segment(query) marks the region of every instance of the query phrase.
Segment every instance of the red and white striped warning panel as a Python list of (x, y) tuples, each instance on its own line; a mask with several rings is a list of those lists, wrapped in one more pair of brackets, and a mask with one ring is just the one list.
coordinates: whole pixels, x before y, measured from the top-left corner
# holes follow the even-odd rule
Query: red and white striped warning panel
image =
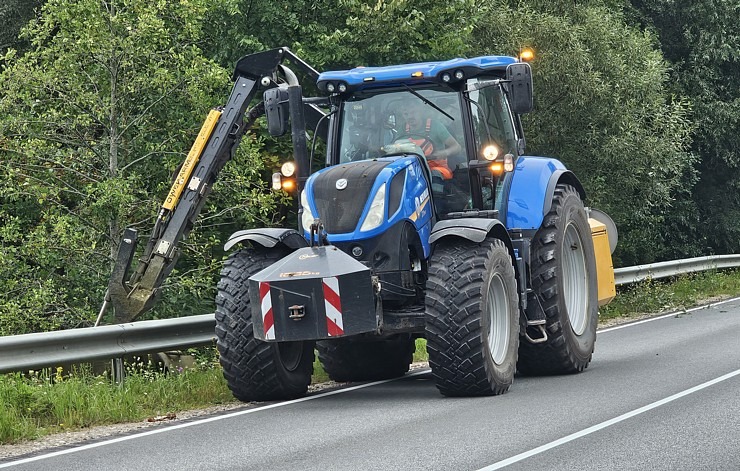
[(339, 285), (337, 277), (328, 277), (322, 279), (322, 283), (325, 302), (325, 306), (327, 327), (327, 332), (330, 337), (344, 335), (344, 330), (341, 304), (340, 299)]
[(275, 340), (275, 335), (274, 318), (270, 293), (270, 284), (267, 282), (260, 282), (259, 287), (262, 318), (263, 322), (265, 339), (271, 340)]

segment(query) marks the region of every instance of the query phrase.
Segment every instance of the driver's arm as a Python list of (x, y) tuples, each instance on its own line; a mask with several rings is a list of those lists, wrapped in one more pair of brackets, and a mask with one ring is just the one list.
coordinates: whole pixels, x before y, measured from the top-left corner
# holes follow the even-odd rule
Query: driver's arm
[(434, 149), (434, 152), (427, 158), (432, 159), (446, 159), (452, 156), (458, 155), (462, 153), (462, 147), (446, 127), (437, 121), (432, 122), (432, 137), (435, 142), (442, 143), (440, 144), (444, 147), (440, 149)]
[(456, 139), (450, 134), (448, 138), (444, 142), (445, 148), (438, 153), (441, 154), (440, 158), (446, 159), (452, 156), (460, 154), (462, 152), (462, 148)]

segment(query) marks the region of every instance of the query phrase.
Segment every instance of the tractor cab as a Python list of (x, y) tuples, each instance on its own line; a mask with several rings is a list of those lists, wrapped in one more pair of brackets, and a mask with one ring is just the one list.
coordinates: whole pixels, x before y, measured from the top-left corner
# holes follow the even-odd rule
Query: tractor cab
[(518, 114), (531, 109), (531, 78), (528, 64), (516, 62), (513, 57), (487, 57), (385, 67), (371, 67), (324, 73), (318, 76), (317, 87), (328, 94), (332, 106), (327, 136), (326, 168), (309, 175), (300, 194), (299, 220), (304, 237), (313, 244), (316, 233), (321, 241), (333, 245), (367, 266), (379, 277), (383, 302), (387, 305), (423, 304), (425, 262), (432, 252), (433, 232), (443, 220), (469, 218), (499, 220), (506, 200), (504, 193), (518, 157), (523, 151), (523, 139)]
[[(318, 81), (318, 89), (334, 94), (337, 112), (333, 115), (327, 157), (329, 166), (390, 157), (418, 156), (428, 178), (436, 218), (442, 219), (470, 211), (502, 210), (501, 192), (517, 158), (524, 151), (524, 140), (518, 113), (528, 112), (531, 107), (531, 78), (528, 64), (520, 63), (509, 57), (484, 57), (473, 59), (456, 59), (446, 62), (363, 68), (321, 74)], [(517, 92), (529, 95), (512, 97)], [(512, 104), (516, 100), (518, 110)]]

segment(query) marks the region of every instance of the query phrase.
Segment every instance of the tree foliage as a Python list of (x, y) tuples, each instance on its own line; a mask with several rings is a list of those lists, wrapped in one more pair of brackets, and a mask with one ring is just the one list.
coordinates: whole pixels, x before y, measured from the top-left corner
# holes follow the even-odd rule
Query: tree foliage
[(211, 11), (208, 18), (210, 41), (206, 49), (225, 66), (231, 66), (240, 56), (257, 51), (287, 46), (318, 70), (430, 60), (439, 60), (465, 54), (468, 50), (469, 35), (476, 20), (477, 5), (471, 0), (455, 0), (448, 2), (436, 2), (432, 0), (386, 0), (369, 2), (361, 0), (317, 1), (295, 0), (234, 0)]
[(672, 78), (676, 92), (689, 97), (693, 104), (692, 121), (697, 125), (692, 149), (698, 156), (700, 180), (692, 194), (701, 216), (693, 227), (701, 236), (697, 237), (700, 250), (718, 253), (737, 253), (740, 249), (740, 169), (740, 81), (740, 2), (728, 0), (677, 0), (668, 2), (653, 0), (634, 0), (632, 13), (638, 23), (654, 30), (660, 39), (660, 47), (668, 60), (673, 64)]
[[(535, 111), (525, 118), (528, 153), (553, 156), (562, 160), (584, 182), (591, 206), (602, 208), (614, 218), (621, 233), (617, 261), (626, 264), (650, 262), (665, 249), (667, 242), (665, 225), (677, 208), (677, 202), (686, 198), (695, 178), (692, 168), (693, 156), (687, 152), (691, 127), (687, 119), (689, 105), (684, 99), (670, 97), (667, 90), (668, 67), (655, 47), (655, 38), (626, 25), (621, 15), (603, 5), (562, 5), (533, 0), (516, 2), (496, 1), (487, 3), (484, 15), (488, 20), (479, 24), (474, 33), (477, 44), (486, 45), (475, 52), (499, 51), (516, 54), (522, 46), (532, 46), (537, 54), (532, 64), (535, 81)], [(499, 28), (503, 23), (511, 28)]]
[[(202, 19), (212, 1), (170, 2), (72, 0), (48, 0), (39, 18), (23, 31), (33, 48), (21, 57), (10, 51), (1, 78), (5, 94), (0, 99), (0, 143), (3, 154), (2, 177), (11, 184), (2, 189), (3, 211), (9, 213), (2, 231), (3, 255), (12, 268), (0, 275), (3, 292), (18, 293), (13, 297), (2, 297), (3, 326), (15, 319), (29, 318), (27, 329), (73, 326), (90, 321), (100, 303), (123, 226), (132, 224), (146, 233), (176, 166), (181, 160), (208, 109), (226, 99), (230, 73), (203, 56), (196, 43), (202, 39)], [(269, 210), (269, 204), (254, 185), (259, 160), (247, 144), (238, 159), (244, 165), (231, 170), (220, 186), (238, 185), (240, 190), (231, 194), (237, 201), (224, 197), (214, 199), (212, 214), (202, 223), (219, 229), (219, 215), (227, 205), (241, 221)], [(189, 267), (186, 256), (183, 264), (188, 275), (170, 278), (176, 293), (188, 289), (187, 303), (172, 295), (169, 308), (188, 313), (194, 299), (206, 299), (199, 287), (210, 286), (214, 265), (212, 253), (217, 240), (213, 230), (203, 231), (185, 245), (194, 260)]]
[(360, 65), (374, 66), (445, 59), (465, 55), (469, 50), (468, 41), (475, 19), (474, 1), (456, 0), (442, 3), (431, 0), (395, 0), (372, 2), (357, 0), (343, 0), (338, 3), (338, 9), (345, 17), (342, 27), (320, 36), (314, 47), (302, 46), (321, 63), (337, 67), (354, 67)]
[[(740, 159), (738, 155), (740, 23), (740, 6), (730, 0), (633, 0), (628, 8), (618, 0), (551, 1), (537, 0), (335, 0), (191, 0), (174, 2), (131, 0), (7, 0), (0, 8), (3, 29), (0, 36), (0, 176), (7, 184), (0, 187), (0, 264), (0, 335), (87, 325), (95, 316), (110, 275), (110, 264), (124, 226), (135, 226), (145, 239), (174, 172), (188, 150), (208, 109), (223, 103), (228, 95), (230, 72), (239, 56), (286, 45), (319, 70), (442, 59), (483, 54), (516, 54), (522, 46), (533, 46), (536, 110), (524, 118), (529, 153), (559, 157), (585, 184), (591, 205), (605, 210), (616, 220), (621, 233), (617, 264), (626, 265), (704, 253), (737, 251), (740, 238)], [(221, 259), (220, 244), (233, 229), (279, 223), (278, 200), (267, 191), (266, 173), (290, 153), (286, 144), (257, 131), (246, 134), (235, 160), (225, 167), (199, 221), (183, 246), (184, 254), (167, 283), (168, 290), (153, 315), (164, 316), (209, 312)]]
[(43, 0), (4, 0), (0, 5), (0, 24), (4, 26), (0, 31), (0, 54), (5, 53), (9, 48), (20, 49), (24, 49), (28, 46), (27, 42), (19, 38), (18, 35), (23, 26), (31, 20), (35, 15), (36, 10), (42, 5)]

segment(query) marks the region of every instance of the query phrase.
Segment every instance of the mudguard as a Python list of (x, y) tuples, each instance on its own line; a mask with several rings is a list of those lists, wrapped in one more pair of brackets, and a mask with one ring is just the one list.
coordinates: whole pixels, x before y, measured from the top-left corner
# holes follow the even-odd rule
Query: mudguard
[(566, 183), (575, 187), (584, 200), (586, 195), (582, 185), (574, 174), (570, 171), (559, 161), (552, 158), (527, 156), (523, 156), (518, 159), (511, 183), (508, 195), (505, 221), (507, 229), (540, 229), (545, 213), (549, 212), (556, 185), (560, 183)]
[(504, 225), (502, 222), (496, 219), (470, 218), (460, 218), (456, 219), (449, 219), (440, 221), (435, 224), (431, 232), (428, 243), (432, 244), (443, 237), (450, 236), (455, 236), (462, 237), (476, 243), (482, 242), (491, 232), (495, 227), (500, 226), (504, 234), (506, 233)]
[(224, 250), (227, 251), (237, 244), (246, 241), (253, 242), (267, 248), (271, 248), (281, 244), (291, 249), (296, 249), (309, 246), (307, 242), (296, 230), (281, 228), (259, 228), (239, 231), (231, 235), (224, 246)]
[[(526, 279), (525, 262), (529, 262), (528, 247), (526, 255), (521, 248), (516, 249), (511, 237), (504, 224), (499, 219), (477, 218), (457, 218), (439, 221), (434, 226), (431, 232), (429, 243), (432, 244), (444, 238), (459, 237), (478, 243), (483, 242), (486, 237), (493, 236), (504, 242), (510, 254), (518, 278), (520, 287), (526, 286)], [(522, 307), (527, 307), (525, 302)]]

